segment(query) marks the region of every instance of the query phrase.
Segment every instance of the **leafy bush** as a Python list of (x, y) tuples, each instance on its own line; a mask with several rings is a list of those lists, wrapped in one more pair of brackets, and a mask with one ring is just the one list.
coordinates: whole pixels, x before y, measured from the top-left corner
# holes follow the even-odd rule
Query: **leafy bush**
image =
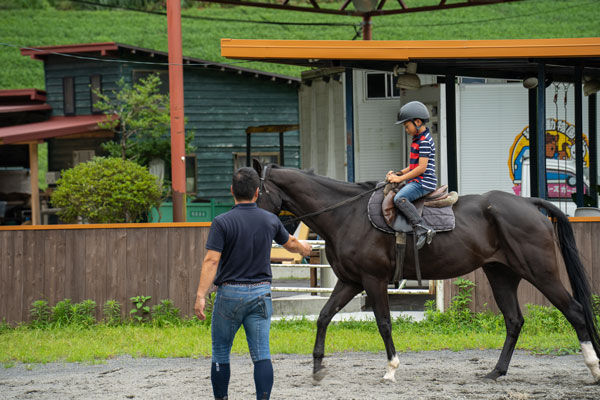
[(57, 183), (57, 188), (52, 195), (52, 202), (55, 207), (61, 208), (59, 215), (64, 222), (75, 222), (80, 216), (87, 223), (114, 223), (139, 221), (146, 216), (152, 206), (159, 208), (161, 198), (161, 191), (154, 176), (145, 168), (133, 162), (116, 158), (109, 158), (97, 157), (90, 161), (80, 164), (73, 168), (62, 172), (62, 176)]
[(134, 308), (130, 311), (130, 315), (133, 321), (139, 323), (143, 323), (148, 321), (150, 317), (150, 307), (146, 305), (146, 302), (150, 300), (152, 296), (137, 296), (129, 298), (133, 302)]
[(213, 292), (208, 294), (205, 305), (205, 314), (206, 318), (203, 322), (205, 324), (209, 326), (211, 325), (213, 309), (214, 309), (214, 304), (216, 296), (216, 292)]
[(523, 332), (535, 334), (550, 332), (561, 333), (570, 332), (574, 332), (574, 331), (571, 325), (557, 308), (531, 304), (526, 304), (526, 309), (525, 316), (526, 322), (523, 327)]
[(32, 307), (30, 310), (30, 326), (37, 329), (44, 328), (48, 327), (50, 322), (51, 315), (51, 311), (47, 301), (45, 300), (37, 300), (32, 303)]
[(109, 326), (117, 326), (121, 324), (121, 306), (119, 302), (115, 300), (109, 300), (104, 303), (103, 309), (103, 314), (105, 323)]
[(96, 322), (95, 314), (96, 308), (96, 302), (92, 300), (88, 299), (76, 304), (72, 306), (73, 311), (73, 315), (71, 323), (78, 326), (83, 327), (89, 327), (93, 326)]
[(181, 324), (180, 311), (178, 308), (174, 307), (173, 302), (168, 299), (164, 299), (158, 304), (152, 307), (151, 314), (152, 320), (154, 325), (160, 327), (173, 325), (178, 326)]
[(71, 324), (73, 317), (73, 305), (70, 299), (65, 299), (58, 302), (52, 309), (52, 314), (51, 321), (53, 325), (58, 327), (67, 326)]

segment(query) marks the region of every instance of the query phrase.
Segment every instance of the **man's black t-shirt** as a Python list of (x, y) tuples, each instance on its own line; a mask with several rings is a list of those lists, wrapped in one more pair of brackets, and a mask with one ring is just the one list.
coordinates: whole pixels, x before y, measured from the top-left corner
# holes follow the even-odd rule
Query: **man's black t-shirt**
[(206, 245), (206, 249), (220, 252), (221, 256), (215, 282), (217, 286), (225, 282), (252, 283), (272, 280), (270, 261), (271, 244), (274, 239), (279, 244), (285, 244), (289, 238), (289, 234), (279, 219), (275, 215), (257, 207), (256, 203), (243, 203), (235, 205), (229, 212), (218, 216), (213, 220)]

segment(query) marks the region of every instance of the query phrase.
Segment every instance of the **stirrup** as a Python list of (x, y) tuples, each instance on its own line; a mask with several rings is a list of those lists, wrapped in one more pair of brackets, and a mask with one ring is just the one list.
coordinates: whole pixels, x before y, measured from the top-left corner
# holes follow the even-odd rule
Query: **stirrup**
[(432, 242), (433, 238), (436, 234), (435, 230), (429, 227), (420, 224), (416, 224), (414, 228), (417, 228), (414, 233), (415, 237), (417, 250), (420, 250), (427, 242), (428, 246)]

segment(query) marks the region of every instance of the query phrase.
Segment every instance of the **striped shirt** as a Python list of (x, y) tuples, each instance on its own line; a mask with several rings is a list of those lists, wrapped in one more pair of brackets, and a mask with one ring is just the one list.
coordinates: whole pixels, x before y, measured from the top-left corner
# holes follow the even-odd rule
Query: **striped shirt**
[(410, 156), (410, 162), (409, 167), (411, 171), (419, 165), (419, 158), (425, 157), (428, 158), (427, 167), (423, 175), (418, 176), (410, 181), (419, 183), (423, 188), (431, 191), (435, 190), (437, 186), (437, 178), (435, 172), (435, 145), (433, 139), (431, 138), (428, 128), (423, 132), (413, 137), (411, 145)]

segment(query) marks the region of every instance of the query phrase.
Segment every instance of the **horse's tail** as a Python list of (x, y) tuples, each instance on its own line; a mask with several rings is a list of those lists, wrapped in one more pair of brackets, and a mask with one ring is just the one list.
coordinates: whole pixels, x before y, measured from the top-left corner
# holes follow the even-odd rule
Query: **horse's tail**
[(600, 357), (600, 339), (592, 305), (592, 294), (591, 287), (577, 249), (575, 239), (572, 228), (567, 216), (557, 207), (551, 203), (542, 199), (532, 198), (533, 203), (537, 206), (546, 210), (553, 221), (555, 225), (561, 252), (564, 260), (575, 300), (579, 302), (582, 306), (587, 330), (590, 336), (593, 347), (598, 357)]

